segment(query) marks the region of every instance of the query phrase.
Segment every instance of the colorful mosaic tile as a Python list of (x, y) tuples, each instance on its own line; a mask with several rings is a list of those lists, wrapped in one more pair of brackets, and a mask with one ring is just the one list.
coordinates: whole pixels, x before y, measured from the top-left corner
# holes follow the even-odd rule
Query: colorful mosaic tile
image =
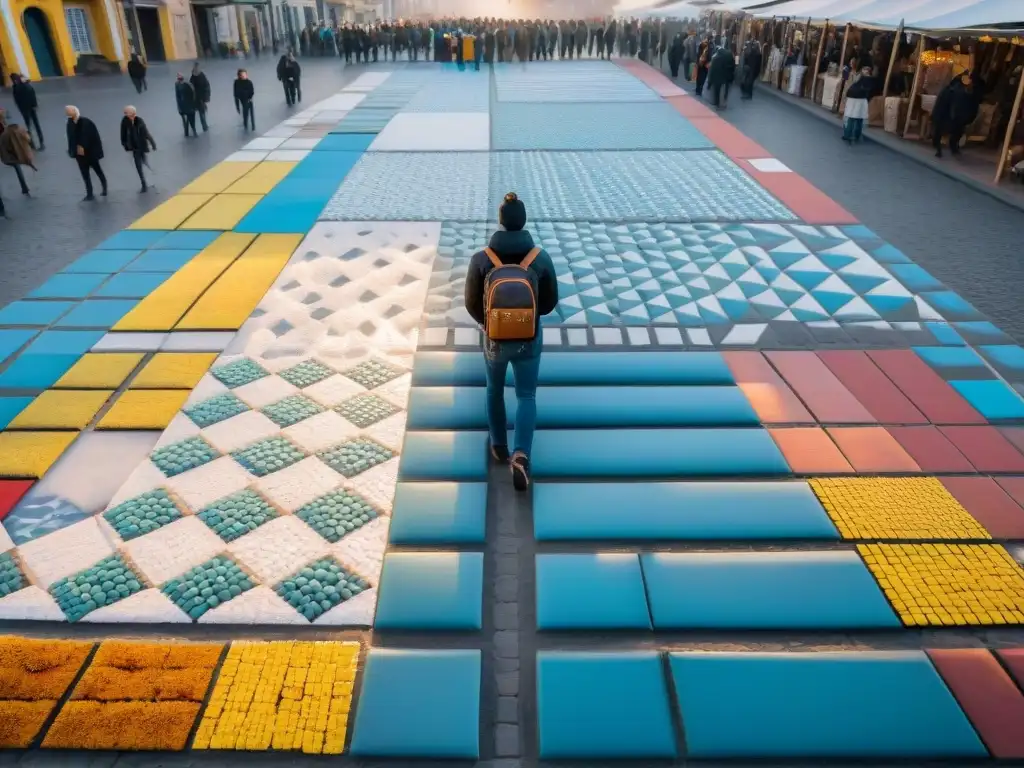
[(121, 538), (127, 541), (152, 532), (182, 517), (181, 511), (167, 492), (161, 488), (141, 494), (104, 512), (103, 516)]
[(906, 626), (1024, 625), (1024, 570), (1001, 545), (940, 544), (874, 544), (858, 545), (858, 551)]
[(302, 362), (283, 371), (278, 374), (284, 380), (301, 389), (312, 385), (329, 377), (334, 374), (334, 370), (316, 360), (311, 359)]
[(249, 359), (244, 358), (225, 365), (212, 368), (211, 374), (226, 386), (232, 389), (236, 388), (268, 376), (269, 372), (257, 363)]
[(278, 516), (278, 511), (257, 493), (247, 489), (219, 500), (202, 510), (197, 516), (225, 542), (230, 542), (252, 531), (272, 519)]
[(298, 510), (295, 515), (306, 523), (323, 538), (332, 543), (339, 541), (347, 534), (358, 529), (380, 515), (379, 511), (359, 495), (351, 491), (340, 489), (313, 501)]
[(0, 598), (5, 597), (27, 586), (25, 578), (10, 552), (0, 554)]
[(97, 564), (74, 575), (55, 582), (50, 588), (50, 592), (69, 621), (75, 622), (97, 608), (113, 604), (138, 592), (142, 589), (141, 579), (118, 554), (106, 558)]
[(261, 409), (261, 412), (282, 428), (290, 426), (322, 412), (324, 408), (317, 403), (302, 395), (293, 395)]
[(808, 481), (843, 538), (867, 540), (929, 540), (936, 539), (975, 540), (992, 538), (982, 525), (972, 517), (935, 477), (869, 478), (858, 477), (813, 479)]
[(247, 411), (249, 407), (232, 393), (224, 393), (184, 409), (184, 411), (197, 426), (204, 428), (220, 422)]
[(230, 601), (253, 587), (253, 581), (228, 557), (218, 556), (189, 570), (180, 577), (170, 581), (163, 586), (161, 591), (195, 621), (208, 611)]
[(368, 427), (396, 413), (399, 409), (392, 404), (371, 393), (365, 393), (353, 397), (336, 406), (334, 410), (356, 426), (362, 428)]
[(368, 360), (344, 372), (344, 375), (368, 389), (372, 389), (382, 385), (401, 375), (403, 371), (395, 366), (379, 360)]
[(272, 437), (253, 444), (241, 450), (231, 453), (232, 457), (244, 468), (258, 477), (262, 477), (292, 465), (305, 458), (305, 454), (293, 444), (283, 437)]
[(173, 444), (165, 446), (156, 450), (151, 454), (150, 459), (155, 466), (167, 477), (171, 477), (211, 462), (219, 456), (218, 452), (201, 437), (195, 436)]
[(350, 573), (333, 559), (325, 558), (311, 564), (277, 586), (276, 591), (281, 597), (311, 622), (335, 606), (359, 594), (369, 588), (369, 584), (360, 576)]
[(373, 441), (362, 438), (357, 438), (340, 444), (332, 448), (316, 454), (322, 461), (336, 471), (348, 478), (353, 477), (379, 464), (383, 463), (395, 455), (391, 450)]

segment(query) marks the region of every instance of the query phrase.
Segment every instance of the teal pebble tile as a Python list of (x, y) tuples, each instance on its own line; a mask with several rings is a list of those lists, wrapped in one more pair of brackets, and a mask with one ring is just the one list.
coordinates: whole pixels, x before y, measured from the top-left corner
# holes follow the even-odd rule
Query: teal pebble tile
[(244, 468), (259, 478), (290, 466), (305, 458), (305, 453), (286, 439), (282, 437), (273, 437), (258, 442), (231, 454), (234, 459)]
[(380, 513), (367, 501), (357, 494), (348, 490), (340, 489), (315, 500), (299, 509), (295, 515), (330, 543), (335, 543), (351, 532), (357, 530), (372, 520), (378, 517)]
[(218, 452), (201, 437), (196, 436), (158, 449), (151, 454), (150, 459), (155, 466), (167, 477), (172, 477), (210, 462), (219, 456)]
[(171, 497), (163, 489), (157, 489), (128, 500), (104, 512), (103, 516), (121, 538), (126, 541), (148, 534), (178, 519), (183, 515)]
[(248, 411), (249, 407), (231, 392), (221, 394), (192, 406), (183, 410), (195, 424), (201, 428), (207, 427)]
[(274, 591), (308, 620), (312, 621), (335, 606), (361, 593), (369, 587), (368, 582), (357, 574), (348, 571), (332, 558), (324, 558), (313, 563), (278, 585)]
[(27, 586), (28, 584), (10, 552), (0, 554), (0, 598), (5, 597)]
[(280, 427), (284, 428), (298, 423), (306, 419), (323, 412), (324, 408), (317, 403), (302, 395), (292, 395), (261, 409), (262, 413)]
[(50, 593), (69, 620), (74, 623), (98, 608), (116, 603), (143, 589), (141, 579), (125, 562), (118, 554), (105, 559), (93, 566), (56, 582), (50, 587)]
[(392, 458), (393, 452), (373, 441), (361, 438), (347, 441), (332, 448), (318, 453), (318, 457), (326, 464), (336, 471), (348, 478), (353, 477)]
[(401, 375), (402, 371), (393, 365), (378, 360), (368, 360), (343, 373), (349, 378), (368, 389), (372, 389), (382, 385)]
[(222, 366), (214, 367), (211, 371), (214, 377), (226, 386), (233, 389), (258, 380), (269, 375), (268, 371), (254, 361), (247, 359), (242, 359)]
[(205, 524), (225, 542), (231, 542), (255, 530), (260, 526), (278, 516), (278, 511), (257, 493), (251, 490), (244, 490), (214, 502), (198, 514), (199, 519)]
[(336, 406), (334, 410), (357, 427), (366, 428), (396, 413), (399, 409), (390, 403), (370, 393), (364, 393), (353, 397)]
[(301, 389), (317, 383), (335, 374), (334, 370), (316, 360), (306, 360), (277, 374), (287, 382)]
[(218, 556), (191, 569), (181, 576), (166, 583), (160, 590), (176, 605), (195, 621), (208, 611), (221, 605), (249, 590), (254, 586), (252, 581), (230, 558)]

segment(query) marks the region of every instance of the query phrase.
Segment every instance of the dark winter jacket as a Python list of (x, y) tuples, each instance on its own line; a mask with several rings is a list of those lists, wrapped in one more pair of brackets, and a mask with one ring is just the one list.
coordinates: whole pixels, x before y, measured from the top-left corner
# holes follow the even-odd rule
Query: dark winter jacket
[(133, 57), (127, 64), (127, 72), (130, 78), (134, 80), (140, 80), (145, 78), (147, 69), (144, 63), (135, 54)]
[(681, 36), (677, 34), (674, 38), (668, 52), (668, 57), (670, 65), (678, 66), (678, 64), (682, 61), (684, 52), (684, 45)]
[(204, 105), (209, 103), (211, 99), (211, 85), (204, 71), (191, 74), (189, 81), (194, 90), (198, 104)]
[[(73, 158), (81, 158), (85, 160), (101, 160), (104, 156), (102, 141), (98, 131), (93, 121), (81, 115), (77, 121), (68, 118), (66, 128), (69, 156)], [(77, 151), (77, 147), (82, 147), (84, 151), (80, 156)]]
[[(484, 300), (485, 280), (493, 265), (485, 252), (481, 250), (472, 257), (467, 273), (465, 293), (465, 304), (470, 315), (481, 325), (485, 323)], [(558, 289), (555, 268), (549, 255), (542, 249), (530, 267), (538, 277), (537, 316), (537, 333), (539, 334), (540, 316), (550, 314), (558, 304)], [(504, 264), (518, 263), (536, 246), (532, 237), (527, 230), (513, 231), (498, 230), (494, 233), (489, 242), (489, 246)]]
[(38, 107), (37, 97), (34, 88), (29, 82), (22, 80), (12, 86), (12, 94), (14, 102), (20, 111), (25, 112)]
[(126, 116), (121, 121), (120, 131), (121, 143), (125, 151), (147, 154), (151, 148), (155, 151), (156, 145), (143, 119), (137, 115), (133, 121)]
[(760, 76), (762, 65), (762, 56), (761, 49), (759, 44), (751, 45), (744, 55), (743, 65), (755, 77)]
[(932, 118), (939, 125), (947, 122), (962, 126), (968, 125), (976, 119), (979, 108), (979, 103), (977, 95), (979, 91), (978, 82), (974, 84), (969, 92), (960, 78), (956, 78), (942, 90), (936, 101), (933, 111)]
[(196, 93), (192, 86), (187, 82), (182, 81), (175, 84), (175, 91), (178, 113), (184, 115), (196, 112)]
[(733, 82), (735, 74), (735, 60), (730, 50), (724, 47), (718, 49), (712, 57), (708, 77), (708, 84), (713, 87), (717, 85), (722, 85)]
[(862, 75), (859, 79), (852, 83), (847, 90), (846, 99), (871, 99), (875, 90), (875, 81), (873, 77), (868, 75)]
[(236, 110), (240, 110), (243, 103), (251, 102), (254, 96), (254, 86), (251, 80), (247, 79), (238, 78), (234, 81), (233, 88), (233, 93)]

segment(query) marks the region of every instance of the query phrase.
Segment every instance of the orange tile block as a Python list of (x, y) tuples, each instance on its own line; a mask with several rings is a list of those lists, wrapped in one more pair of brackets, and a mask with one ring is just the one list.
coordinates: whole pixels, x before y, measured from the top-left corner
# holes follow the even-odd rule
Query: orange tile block
[(787, 428), (769, 429), (769, 433), (778, 446), (793, 472), (797, 474), (848, 474), (854, 471), (850, 464), (823, 429), (814, 427)]
[(921, 471), (919, 466), (893, 437), (883, 427), (838, 427), (827, 429), (829, 434), (857, 472), (886, 473), (916, 473)]

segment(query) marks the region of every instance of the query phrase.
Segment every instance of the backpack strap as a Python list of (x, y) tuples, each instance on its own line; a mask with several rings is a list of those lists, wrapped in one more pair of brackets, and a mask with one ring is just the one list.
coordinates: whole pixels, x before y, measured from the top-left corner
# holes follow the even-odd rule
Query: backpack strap
[(540, 247), (533, 247), (528, 253), (524, 259), (520, 262), (520, 266), (525, 269), (529, 268), (541, 251)]
[(489, 247), (485, 247), (483, 250), (494, 267), (497, 268), (503, 266), (502, 262), (494, 251)]

